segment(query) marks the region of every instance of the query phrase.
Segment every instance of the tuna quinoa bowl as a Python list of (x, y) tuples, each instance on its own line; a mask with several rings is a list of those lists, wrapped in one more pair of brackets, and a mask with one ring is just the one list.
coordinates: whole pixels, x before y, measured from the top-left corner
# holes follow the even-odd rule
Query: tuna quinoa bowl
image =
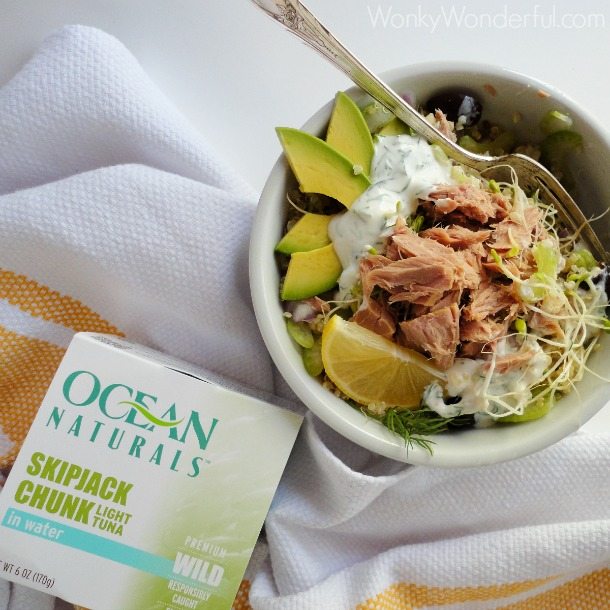
[[(468, 466), (513, 459), (549, 445), (573, 431), (605, 405), (610, 372), (605, 351), (610, 277), (604, 255), (593, 252), (577, 231), (569, 230), (541, 192), (525, 192), (507, 167), (502, 179), (491, 179), (453, 161), (361, 91), (341, 92), (302, 128), (278, 127), (276, 131), (283, 150), (261, 197), (252, 236), (250, 265), (253, 302), (263, 337), (280, 372), (307, 406), (332, 428), (366, 448), (401, 461), (442, 466)], [(524, 76), (489, 67), (463, 64), (450, 66), (418, 65), (386, 75), (389, 82), (439, 130), (463, 147), (482, 154), (525, 153), (549, 167), (572, 192), (604, 244), (608, 241), (610, 187), (602, 161), (610, 156), (607, 135), (571, 101), (554, 89)]]

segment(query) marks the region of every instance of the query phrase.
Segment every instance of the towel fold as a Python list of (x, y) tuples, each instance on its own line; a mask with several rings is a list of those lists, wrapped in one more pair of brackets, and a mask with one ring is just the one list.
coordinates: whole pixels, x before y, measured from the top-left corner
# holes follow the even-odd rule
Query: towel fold
[[(296, 401), (275, 373), (256, 326), (249, 299), (247, 252), (256, 195), (219, 158), (151, 82), (130, 53), (115, 39), (93, 28), (70, 25), (49, 37), (29, 63), (0, 92), (0, 373), (0, 468), (9, 469), (72, 333), (83, 330), (117, 333), (204, 367), (228, 385), (240, 384), (258, 392), (276, 392)], [(374, 455), (342, 438), (309, 414), (267, 519), (265, 539), (258, 544), (234, 606), (236, 610), (356, 609), (455, 608), (610, 608), (610, 433), (578, 433), (546, 450), (519, 460), (485, 468), (450, 470), (409, 466)], [(0, 581), (0, 610), (41, 610), (53, 607), (53, 598)]]

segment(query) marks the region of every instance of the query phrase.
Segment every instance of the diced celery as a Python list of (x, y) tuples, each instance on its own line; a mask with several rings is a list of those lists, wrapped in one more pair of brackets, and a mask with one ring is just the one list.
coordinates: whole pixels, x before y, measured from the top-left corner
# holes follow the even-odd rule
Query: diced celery
[(553, 170), (561, 169), (568, 154), (582, 147), (583, 140), (581, 135), (575, 132), (564, 130), (556, 131), (545, 137), (540, 146), (541, 152), (541, 159), (543, 163)]
[(451, 176), (454, 181), (458, 184), (471, 184), (477, 188), (480, 184), (480, 180), (475, 176), (467, 175), (462, 167), (458, 165), (451, 166)]
[(461, 136), (458, 141), (458, 145), (472, 152), (479, 154), (489, 154), (494, 156), (504, 154), (510, 152), (514, 146), (515, 141), (515, 137), (513, 133), (509, 131), (505, 131), (493, 140), (484, 139), (478, 142), (468, 135)]
[(308, 325), (302, 322), (298, 323), (289, 318), (286, 321), (287, 330), (289, 334), (298, 344), (304, 348), (311, 348), (314, 344), (314, 339), (313, 334)]
[(552, 400), (550, 393), (545, 396), (537, 399), (525, 407), (523, 414), (519, 415), (510, 415), (497, 419), (497, 423), (519, 423), (538, 419), (546, 415), (551, 410)]
[(369, 129), (372, 134), (378, 133), (380, 130), (394, 119), (394, 115), (386, 108), (377, 101), (373, 101), (362, 108), (362, 113)]
[(321, 354), (321, 337), (318, 337), (310, 348), (303, 350), (302, 357), (305, 368), (309, 375), (316, 377), (322, 373), (324, 369)]
[(394, 117), (391, 121), (382, 127), (377, 133), (381, 136), (386, 136), (409, 135), (414, 135), (412, 129), (402, 121), (398, 118)]
[(483, 154), (488, 151), (489, 143), (488, 141), (477, 142), (475, 139), (468, 135), (462, 135), (458, 141), (458, 145), (467, 150), (479, 154)]
[(568, 268), (574, 267), (579, 268), (583, 268), (590, 272), (592, 270), (599, 265), (589, 250), (583, 249), (578, 249), (569, 254), (566, 264)]
[(538, 273), (548, 276), (550, 278), (556, 278), (557, 276), (560, 254), (558, 250), (551, 245), (546, 243), (543, 241), (538, 243), (533, 249), (533, 255), (537, 265)]
[(509, 131), (505, 131), (496, 138), (491, 141), (491, 145), (490, 152), (493, 155), (499, 155), (509, 153), (513, 148), (515, 144), (515, 136), (513, 132)]
[(452, 179), (456, 181), (458, 184), (462, 184), (467, 181), (467, 177), (462, 167), (457, 165), (456, 165), (451, 168), (451, 175)]
[(541, 119), (540, 126), (541, 130), (546, 134), (551, 134), (558, 131), (571, 129), (573, 123), (572, 119), (568, 115), (557, 110), (551, 110)]
[(432, 143), (431, 148), (434, 156), (436, 160), (440, 163), (446, 163), (448, 162), (448, 158), (445, 152), (439, 145), (433, 144)]

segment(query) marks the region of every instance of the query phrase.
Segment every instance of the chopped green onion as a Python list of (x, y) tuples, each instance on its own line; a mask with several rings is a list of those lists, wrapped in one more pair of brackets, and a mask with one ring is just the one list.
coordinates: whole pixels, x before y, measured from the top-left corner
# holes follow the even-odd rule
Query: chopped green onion
[(495, 193), (499, 193), (502, 191), (501, 190), (498, 184), (495, 180), (491, 179), (488, 183), (488, 186), (491, 191)]
[(515, 328), (519, 334), (523, 335), (527, 334), (527, 326), (525, 320), (521, 318), (517, 318), (514, 323)]
[(503, 265), (503, 262), (500, 256), (494, 248), (490, 249), (490, 254), (492, 258), (495, 263), (501, 266)]
[(422, 215), (417, 215), (413, 220), (409, 222), (409, 226), (414, 232), (418, 233), (421, 229), (423, 225), (424, 221), (424, 216)]

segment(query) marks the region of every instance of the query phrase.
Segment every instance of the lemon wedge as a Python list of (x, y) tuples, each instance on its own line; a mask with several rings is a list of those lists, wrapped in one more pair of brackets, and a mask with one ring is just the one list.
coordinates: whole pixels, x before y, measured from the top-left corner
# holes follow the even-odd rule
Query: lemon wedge
[(429, 384), (436, 379), (443, 378), (441, 371), (430, 365), (427, 359), (417, 352), (400, 346), (383, 337), (335, 314), (325, 326), (322, 336), (321, 355), (326, 374), (339, 390), (352, 399), (363, 405), (379, 407), (413, 409), (419, 406), (423, 390)]

